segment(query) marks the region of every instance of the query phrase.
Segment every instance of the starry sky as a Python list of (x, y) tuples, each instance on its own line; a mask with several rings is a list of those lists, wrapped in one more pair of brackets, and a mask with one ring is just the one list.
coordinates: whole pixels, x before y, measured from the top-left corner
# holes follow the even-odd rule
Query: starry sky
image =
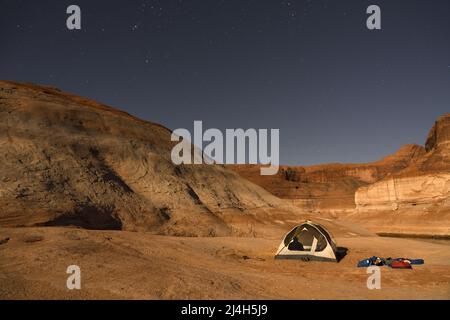
[[(53, 86), (112, 105), (144, 119), (160, 123), (172, 129), (185, 128), (192, 130), (194, 120), (202, 120), (206, 128), (280, 128), (280, 163), (303, 165), (334, 162), (366, 162), (378, 159), (409, 143), (423, 144), (429, 130), (438, 116), (450, 112), (450, 0), (398, 0), (394, 1), (334, 0), (162, 0), (158, 1), (128, 0), (113, 1), (99, 0), (0, 0), (0, 79), (39, 83)], [(82, 12), (82, 31), (71, 31), (66, 28), (66, 8), (72, 4), (80, 5)], [(366, 8), (373, 3), (381, 7), (382, 30), (371, 31), (366, 28)]]

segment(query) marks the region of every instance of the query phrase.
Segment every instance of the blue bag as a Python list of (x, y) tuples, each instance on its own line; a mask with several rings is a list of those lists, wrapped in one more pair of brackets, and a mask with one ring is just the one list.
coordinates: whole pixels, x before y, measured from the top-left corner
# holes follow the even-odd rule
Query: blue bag
[(424, 264), (424, 260), (422, 259), (411, 259), (409, 260), (411, 265), (420, 265)]
[(357, 267), (367, 267), (371, 265), (371, 260), (369, 259), (366, 259), (359, 261), (357, 265)]

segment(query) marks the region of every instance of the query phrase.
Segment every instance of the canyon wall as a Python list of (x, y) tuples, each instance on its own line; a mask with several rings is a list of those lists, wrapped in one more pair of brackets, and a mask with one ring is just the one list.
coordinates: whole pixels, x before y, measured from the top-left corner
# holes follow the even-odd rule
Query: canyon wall
[(355, 194), (355, 202), (358, 209), (363, 210), (369, 209), (374, 210), (382, 210), (389, 209), (396, 210), (401, 207), (423, 205), (431, 204), (445, 201), (450, 195), (450, 173), (436, 173), (434, 174), (406, 177), (391, 177), (365, 187), (359, 188)]
[(300, 208), (313, 211), (327, 210), (342, 211), (355, 209), (355, 193), (358, 188), (366, 186), (403, 169), (410, 165), (425, 154), (425, 149), (417, 145), (405, 145), (394, 154), (375, 162), (364, 164), (330, 164), (310, 166), (281, 166), (277, 175), (271, 176), (261, 176), (259, 172), (259, 166), (239, 165), (230, 167), (244, 177), (264, 188), (280, 198), (287, 199)]
[(325, 212), (348, 213), (373, 211), (378, 212), (401, 211), (406, 208), (411, 211), (421, 212), (425, 209), (435, 206), (443, 208), (449, 205), (450, 185), (450, 114), (439, 118), (430, 131), (426, 140), (425, 147), (414, 145), (405, 145), (397, 152), (378, 161), (364, 164), (330, 164), (310, 166), (281, 166), (278, 174), (274, 176), (260, 176), (259, 171), (259, 166), (239, 165), (230, 167), (244, 177), (261, 186), (278, 197), (288, 200), (301, 209), (313, 212)]
[(446, 115), (439, 118), (429, 133), (425, 146), (427, 152), (416, 161), (409, 166), (375, 183), (361, 187), (355, 192), (355, 203), (359, 211), (376, 210), (397, 210), (401, 208), (418, 206), (422, 207), (437, 204), (447, 205), (447, 200), (450, 196), (450, 150), (449, 146), (450, 138), (450, 115)]

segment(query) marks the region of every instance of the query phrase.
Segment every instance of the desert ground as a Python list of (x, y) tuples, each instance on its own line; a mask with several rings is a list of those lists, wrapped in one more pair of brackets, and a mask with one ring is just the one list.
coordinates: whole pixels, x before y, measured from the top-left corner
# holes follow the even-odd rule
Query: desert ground
[[(10, 241), (0, 246), (0, 299), (263, 299), (450, 299), (450, 241), (429, 241), (356, 235), (336, 238), (338, 245), (348, 248), (348, 253), (339, 263), (290, 260), (274, 260), (274, 254), (281, 239), (259, 238), (231, 237), (179, 237), (155, 235), (149, 233), (118, 231), (92, 231), (73, 228), (50, 227), (46, 228), (0, 228), (0, 239), (10, 237)], [(366, 285), (368, 275), (365, 268), (355, 267), (359, 260), (372, 255), (398, 257), (423, 258), (426, 263), (411, 270), (392, 269), (381, 266), (381, 290), (369, 290)], [(74, 264), (81, 267), (81, 290), (68, 290), (66, 286), (66, 268)]]

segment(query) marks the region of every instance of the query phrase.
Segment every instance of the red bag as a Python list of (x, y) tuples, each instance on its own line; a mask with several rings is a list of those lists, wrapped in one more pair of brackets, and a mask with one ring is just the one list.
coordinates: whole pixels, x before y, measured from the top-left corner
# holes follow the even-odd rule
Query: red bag
[(392, 267), (390, 268), (407, 269), (412, 269), (412, 267), (409, 261), (403, 260), (401, 261), (393, 261), (390, 266)]

